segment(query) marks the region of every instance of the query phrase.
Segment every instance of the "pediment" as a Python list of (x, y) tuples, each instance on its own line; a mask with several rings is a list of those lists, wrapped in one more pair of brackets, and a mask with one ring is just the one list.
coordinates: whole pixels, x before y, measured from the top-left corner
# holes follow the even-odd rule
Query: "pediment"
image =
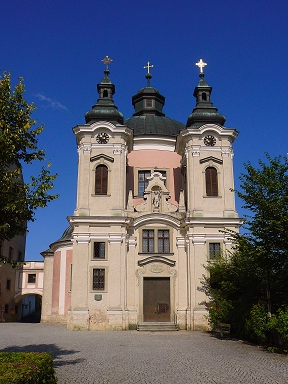
[(201, 163), (199, 164), (202, 164), (206, 162), (210, 162), (211, 161), (219, 164), (223, 164), (223, 160), (221, 159), (216, 158), (212, 156), (207, 157), (202, 159), (201, 158), (199, 162)]
[(167, 265), (171, 267), (174, 267), (176, 263), (177, 262), (169, 259), (169, 258), (162, 256), (157, 255), (153, 255), (138, 261), (138, 265), (142, 267), (142, 266), (153, 263), (162, 263)]
[(114, 162), (114, 158), (111, 157), (105, 154), (100, 154), (95, 156), (94, 156), (90, 158), (90, 162), (96, 161), (102, 158), (112, 163)]

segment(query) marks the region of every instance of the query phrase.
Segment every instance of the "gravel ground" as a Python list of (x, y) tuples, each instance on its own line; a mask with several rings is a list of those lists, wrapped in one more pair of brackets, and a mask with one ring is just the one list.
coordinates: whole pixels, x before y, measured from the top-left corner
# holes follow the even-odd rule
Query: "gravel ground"
[(226, 339), (222, 340), (216, 338), (207, 333), (178, 331), (168, 332), (146, 332), (128, 331), (124, 332), (84, 331), (67, 331), (66, 326), (46, 324), (0, 323), (0, 330), (1, 337), (0, 346), (1, 351), (45, 351), (52, 354), (59, 384), (86, 383), (116, 384), (121, 383), (160, 383), (191, 383), (195, 384), (210, 383), (224, 384), (251, 383), (263, 384), (288, 383), (288, 357), (269, 353), (256, 346), (250, 345), (240, 341)]

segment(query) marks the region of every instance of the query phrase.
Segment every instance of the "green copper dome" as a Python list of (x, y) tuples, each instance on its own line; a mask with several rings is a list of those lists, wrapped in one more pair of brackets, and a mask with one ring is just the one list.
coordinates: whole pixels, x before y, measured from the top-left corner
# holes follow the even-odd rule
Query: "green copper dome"
[(224, 125), (226, 119), (223, 115), (219, 113), (217, 108), (213, 106), (210, 100), (210, 96), (212, 91), (212, 87), (210, 87), (204, 79), (204, 73), (199, 73), (200, 80), (198, 86), (195, 88), (193, 96), (195, 97), (197, 101), (196, 106), (191, 113), (188, 118), (187, 122), (186, 127), (190, 127), (197, 128), (205, 124), (211, 124)]
[(115, 124), (123, 124), (124, 119), (122, 113), (118, 111), (118, 109), (113, 100), (113, 96), (115, 92), (115, 86), (111, 82), (110, 78), (108, 76), (110, 72), (107, 68), (104, 72), (105, 75), (101, 82), (97, 85), (97, 89), (99, 94), (99, 98), (96, 104), (92, 106), (92, 110), (86, 113), (85, 116), (86, 123), (91, 123), (99, 121), (107, 121), (111, 122)]
[(185, 128), (184, 124), (177, 121), (164, 116), (146, 115), (140, 116), (134, 116), (129, 119), (125, 120), (125, 125), (132, 129), (134, 136), (141, 135), (151, 135), (172, 136), (177, 136), (181, 130)]
[(132, 97), (132, 101), (135, 111), (132, 117), (128, 119), (123, 123), (133, 130), (134, 136), (141, 135), (152, 135), (173, 136), (177, 136), (181, 130), (185, 128), (183, 124), (170, 118), (166, 117), (162, 110), (165, 103), (165, 97), (160, 94), (158, 90), (150, 86), (150, 80), (152, 76), (149, 72), (146, 76), (148, 82), (147, 87), (140, 89), (137, 94)]

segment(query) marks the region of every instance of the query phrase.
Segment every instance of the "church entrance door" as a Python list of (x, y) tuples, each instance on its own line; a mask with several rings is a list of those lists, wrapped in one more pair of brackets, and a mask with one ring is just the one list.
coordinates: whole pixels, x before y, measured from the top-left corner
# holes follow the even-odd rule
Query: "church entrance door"
[(160, 278), (149, 277), (144, 279), (143, 284), (143, 306), (144, 322), (170, 322), (170, 278)]

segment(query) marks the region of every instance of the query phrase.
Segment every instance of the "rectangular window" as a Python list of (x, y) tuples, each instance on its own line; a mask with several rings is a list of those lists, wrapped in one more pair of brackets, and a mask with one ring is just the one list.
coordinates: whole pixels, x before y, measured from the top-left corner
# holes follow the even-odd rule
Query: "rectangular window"
[(148, 252), (146, 253), (153, 252), (154, 252), (154, 230), (143, 230), (142, 235), (142, 252)]
[(4, 311), (7, 315), (9, 311), (9, 305), (7, 304), (5, 304)]
[(165, 176), (165, 180), (163, 180), (165, 186), (167, 186), (168, 185), (167, 180), (167, 172), (166, 170), (162, 170), (151, 168), (152, 169), (140, 170), (136, 169), (135, 190), (135, 195), (139, 196), (143, 196), (144, 192), (147, 187), (149, 182), (148, 182), (147, 178), (150, 177), (153, 172), (157, 172), (161, 173), (164, 178)]
[(213, 259), (219, 255), (220, 255), (220, 243), (209, 243), (209, 258), (212, 259)]
[(97, 259), (105, 259), (105, 242), (94, 242), (94, 248), (93, 257)]
[(8, 279), (6, 281), (6, 289), (9, 290), (11, 289), (11, 281), (12, 280)]
[(12, 260), (13, 256), (13, 247), (10, 246), (9, 249), (9, 255), (8, 256), (9, 260)]
[(22, 253), (20, 250), (18, 253), (18, 260), (19, 262), (23, 261)]
[(169, 229), (167, 230), (160, 229), (156, 230), (152, 229), (153, 230), (143, 229), (142, 234), (142, 252), (145, 253), (170, 253), (170, 233)]
[(93, 278), (92, 289), (95, 290), (104, 290), (105, 288), (105, 269), (93, 269)]
[(145, 170), (143, 171), (139, 171), (138, 174), (138, 196), (143, 196), (144, 194), (144, 192), (148, 185), (148, 182), (147, 177), (150, 177), (151, 175), (151, 171), (149, 170)]
[(153, 105), (152, 100), (153, 99), (147, 99), (146, 102), (146, 107), (148, 108), (152, 108)]
[(158, 230), (158, 253), (169, 253), (170, 251), (170, 245), (169, 230)]
[(35, 284), (36, 282), (36, 274), (28, 274), (28, 283)]

